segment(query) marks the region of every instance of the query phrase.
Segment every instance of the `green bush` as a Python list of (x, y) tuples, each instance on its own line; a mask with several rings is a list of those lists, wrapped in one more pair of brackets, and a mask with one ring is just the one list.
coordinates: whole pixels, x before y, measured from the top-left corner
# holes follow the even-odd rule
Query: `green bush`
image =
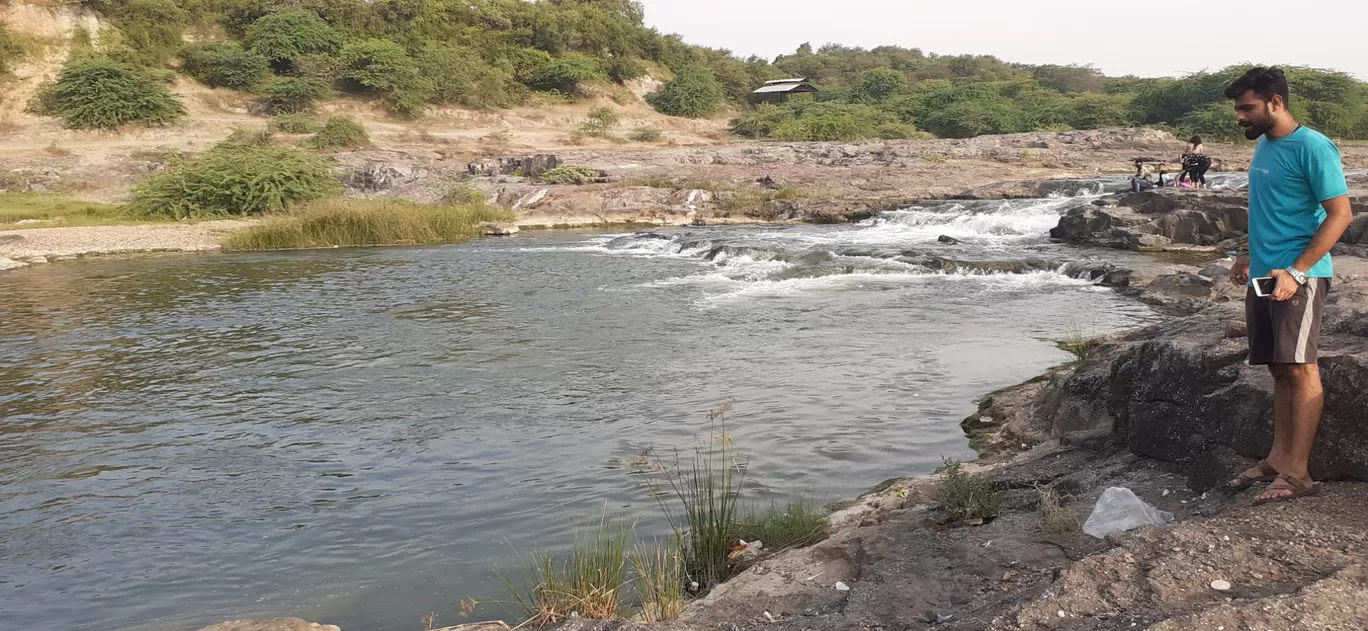
[(447, 189), (442, 198), (442, 202), (448, 204), (483, 204), (487, 203), (487, 195), (481, 190), (477, 189), (467, 182), (455, 182)]
[(160, 66), (183, 45), (183, 31), (190, 19), (190, 14), (173, 0), (127, 0), (124, 4), (118, 5), (111, 10), (113, 21), (122, 37), (120, 43), (125, 49), (126, 60), (149, 66)]
[(602, 61), (603, 69), (611, 80), (618, 83), (623, 83), (647, 75), (646, 70), (637, 59), (626, 56), (615, 55)]
[(224, 143), (199, 156), (171, 166), (166, 172), (150, 177), (134, 187), (129, 209), (137, 216), (177, 219), (185, 218), (260, 214), (283, 211), (293, 205), (341, 193), (341, 185), (332, 175), (329, 161), (298, 149), (265, 147)]
[(733, 133), (750, 138), (769, 138), (781, 124), (796, 118), (795, 110), (771, 104), (761, 104), (755, 109), (731, 120), (730, 124)]
[(610, 108), (602, 106), (597, 106), (590, 109), (585, 123), (581, 126), (580, 130), (583, 134), (596, 137), (606, 137), (621, 122), (618, 114)]
[(586, 166), (564, 164), (543, 172), (538, 179), (543, 182), (551, 184), (584, 184), (601, 177), (601, 172)]
[(188, 46), (179, 53), (183, 72), (208, 86), (250, 91), (262, 83), (271, 74), (268, 60), (260, 54), (244, 50), (239, 44), (232, 42), (205, 42)]
[(638, 127), (628, 134), (628, 138), (635, 142), (657, 142), (663, 139), (663, 132), (657, 129), (648, 127)]
[(594, 58), (576, 56), (553, 59), (537, 76), (533, 84), (535, 88), (542, 90), (554, 90), (566, 94), (581, 94), (583, 84), (606, 81), (606, 77)]
[(126, 63), (99, 56), (74, 58), (67, 62), (55, 83), (44, 90), (40, 100), (57, 116), (63, 119), (68, 127), (75, 129), (110, 129), (126, 123), (165, 124), (182, 117), (185, 110), (180, 98), (170, 92), (165, 84), (156, 80), (148, 72)]
[(1095, 129), (1111, 127), (1121, 127), (1130, 124), (1129, 114), (1131, 97), (1127, 95), (1112, 95), (1092, 93), (1086, 93), (1074, 97), (1071, 103), (1073, 110), (1069, 125), (1077, 129)]
[(942, 477), (936, 490), (936, 495), (942, 506), (953, 518), (959, 521), (982, 520), (997, 516), (1001, 496), (991, 482), (983, 477), (969, 474), (963, 471), (963, 464), (957, 461), (947, 461), (947, 466), (942, 473)]
[(268, 129), (276, 133), (293, 134), (312, 134), (319, 130), (314, 114), (306, 112), (297, 113), (278, 116), (271, 119), (268, 124)]
[(888, 140), (911, 139), (920, 139), (928, 137), (930, 135), (917, 129), (914, 125), (903, 123), (886, 123), (878, 126), (875, 130), (875, 134), (878, 138)]
[(854, 100), (867, 103), (878, 103), (886, 101), (907, 88), (907, 78), (905, 74), (891, 68), (876, 68), (862, 73), (851, 95)]
[(363, 125), (348, 116), (334, 116), (328, 120), (320, 130), (311, 138), (305, 142), (305, 146), (311, 149), (319, 150), (337, 148), (353, 148), (371, 145), (370, 139)]
[(348, 89), (361, 92), (371, 91), (388, 95), (417, 76), (417, 66), (401, 45), (389, 40), (375, 39), (349, 43), (343, 48), (340, 54), (342, 77)]
[(316, 79), (295, 77), (284, 77), (263, 85), (260, 90), (265, 96), (264, 104), (269, 114), (276, 115), (292, 114), (312, 111), (316, 101), (329, 97), (332, 93), (330, 86)]
[(279, 70), (290, 70), (294, 68), (295, 61), (304, 56), (314, 54), (332, 54), (341, 49), (342, 37), (315, 13), (308, 11), (292, 11), (279, 13), (270, 13), (258, 19), (247, 29), (244, 41), (252, 51), (264, 56)]
[(691, 68), (681, 72), (659, 91), (648, 97), (648, 101), (653, 108), (666, 115), (690, 118), (705, 118), (717, 112), (724, 100), (725, 96), (722, 86), (712, 72), (703, 68)]
[(1021, 131), (1021, 111), (1009, 101), (1000, 97), (981, 100), (955, 102), (942, 109), (932, 112), (919, 122), (918, 126), (939, 136), (950, 138), (968, 138), (985, 134), (1000, 134)]
[(273, 140), (274, 133), (269, 127), (260, 129), (235, 128), (223, 143), (229, 145), (242, 145), (260, 147), (270, 146)]

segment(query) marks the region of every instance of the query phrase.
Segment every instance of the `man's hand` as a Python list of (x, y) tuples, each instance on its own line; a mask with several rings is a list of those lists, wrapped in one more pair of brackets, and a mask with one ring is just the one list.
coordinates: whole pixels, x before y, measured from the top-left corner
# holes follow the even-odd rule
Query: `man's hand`
[(1295, 294), (1299, 286), (1295, 279), (1284, 270), (1273, 270), (1269, 275), (1276, 280), (1276, 285), (1272, 296), (1273, 300), (1280, 302), (1290, 300)]
[(1236, 257), (1230, 273), (1230, 279), (1233, 284), (1238, 285), (1242, 285), (1247, 284), (1249, 280), (1250, 258), (1246, 255)]

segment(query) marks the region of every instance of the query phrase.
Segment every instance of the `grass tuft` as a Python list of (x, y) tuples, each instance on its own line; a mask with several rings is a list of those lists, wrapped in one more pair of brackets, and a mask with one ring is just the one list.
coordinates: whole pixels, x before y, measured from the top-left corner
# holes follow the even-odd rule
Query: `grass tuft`
[(603, 176), (601, 171), (585, 166), (564, 164), (548, 170), (541, 174), (538, 179), (542, 182), (550, 184), (583, 184), (591, 182)]
[[(668, 466), (654, 457), (656, 471), (665, 481), (664, 485), (651, 483), (651, 493), (656, 498), (680, 543), (682, 566), (687, 579), (707, 589), (726, 580), (736, 571), (728, 559), (739, 516), (738, 501), (748, 470), (748, 462), (735, 452), (731, 436), (726, 432), (725, 415), (731, 410), (729, 403), (708, 412), (711, 425), (709, 442), (695, 444), (692, 458), (686, 467), (676, 450), (673, 466)], [(673, 510), (666, 498), (671, 494), (679, 503)]]
[(1059, 533), (1074, 532), (1081, 529), (1082, 524), (1078, 517), (1062, 507), (1064, 499), (1054, 489), (1041, 487), (1038, 491), (1039, 495), (1039, 509), (1042, 527), (1046, 532)]
[(652, 544), (639, 543), (632, 560), (637, 577), (642, 622), (651, 623), (673, 620), (679, 616), (684, 606), (682, 555), (679, 541), (672, 537), (666, 542), (657, 541)]
[(963, 462), (947, 460), (945, 468), (942, 473), (942, 478), (936, 490), (936, 495), (945, 510), (957, 521), (983, 520), (996, 516), (1000, 502), (999, 494), (990, 481), (980, 476), (971, 475), (963, 471)]
[(1059, 349), (1072, 353), (1078, 362), (1085, 361), (1100, 345), (1097, 339), (1087, 335), (1075, 327), (1065, 333), (1064, 337), (1056, 343)]
[(370, 145), (371, 141), (363, 125), (350, 117), (342, 116), (335, 116), (328, 119), (324, 125), (310, 138), (304, 142), (305, 147), (316, 150), (333, 149), (351, 149)]
[(663, 139), (663, 133), (661, 130), (649, 127), (640, 127), (635, 129), (628, 134), (628, 139), (635, 142), (657, 142)]
[(528, 577), (519, 584), (496, 568), (496, 574), (510, 594), (512, 603), (519, 608), (530, 626), (547, 627), (562, 623), (574, 615), (586, 619), (607, 620), (619, 617), (623, 588), (629, 584), (628, 570), (629, 560), (627, 542), (634, 528), (604, 516), (589, 536), (577, 527), (573, 549), (569, 556), (559, 563), (554, 554), (534, 552), (524, 560), (519, 554), (519, 561), (527, 566)]
[(743, 511), (736, 523), (733, 538), (748, 541), (761, 540), (767, 550), (778, 550), (814, 545), (827, 537), (829, 526), (826, 513), (818, 502), (808, 498), (798, 497), (790, 500), (782, 510), (777, 504), (772, 504), (762, 511), (750, 506)]
[[(0, 228), (5, 230), (29, 227), (39, 228), (61, 226), (111, 225), (137, 222), (135, 218), (128, 215), (121, 206), (74, 200), (61, 194), (52, 193), (8, 192), (0, 194)], [(26, 220), (38, 220), (44, 222), (21, 226), (7, 225)]]
[(482, 222), (513, 220), (513, 213), (505, 209), (484, 205), (422, 205), (404, 201), (331, 199), (313, 203), (282, 214), (271, 216), (258, 225), (230, 235), (224, 245), (225, 250), (242, 251), (387, 245), (415, 245), (462, 242), (482, 236)]

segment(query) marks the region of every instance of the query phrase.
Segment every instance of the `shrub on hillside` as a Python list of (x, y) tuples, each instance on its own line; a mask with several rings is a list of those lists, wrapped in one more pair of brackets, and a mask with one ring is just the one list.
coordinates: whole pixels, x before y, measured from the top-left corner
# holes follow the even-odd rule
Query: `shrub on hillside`
[(905, 74), (891, 68), (878, 68), (867, 71), (860, 75), (859, 80), (852, 91), (851, 96), (855, 101), (869, 103), (877, 103), (886, 101), (907, 88), (907, 78)]
[(132, 65), (101, 56), (73, 58), (64, 67), (55, 83), (45, 89), (40, 99), (50, 113), (63, 119), (68, 127), (75, 129), (110, 129), (125, 123), (165, 124), (174, 121), (186, 113), (179, 97), (171, 93), (165, 84), (158, 81), (149, 73)]
[(292, 113), (275, 117), (268, 122), (268, 129), (275, 133), (292, 134), (313, 134), (319, 129), (314, 115), (307, 112)]
[(608, 80), (594, 58), (574, 56), (554, 59), (538, 74), (533, 84), (537, 89), (558, 91), (564, 94), (580, 94), (584, 84)]
[(527, 98), (528, 88), (516, 81), (511, 70), (492, 67), (473, 50), (455, 45), (440, 44), (428, 48), (416, 60), (419, 75), (430, 88), (429, 100), (439, 104), (462, 105), (478, 108), (511, 107), (521, 103)]
[(340, 53), (341, 75), (348, 90), (359, 92), (371, 91), (388, 95), (394, 92), (408, 81), (412, 81), (417, 75), (417, 66), (402, 46), (390, 40), (374, 39), (346, 44)]
[(878, 138), (888, 140), (913, 139), (923, 139), (931, 137), (931, 134), (918, 130), (914, 125), (903, 123), (885, 123), (875, 128), (874, 133)]
[(780, 125), (797, 117), (794, 110), (771, 104), (762, 104), (751, 111), (731, 120), (730, 125), (734, 134), (751, 138), (766, 138), (771, 136), (776, 128)]
[(108, 9), (121, 37), (119, 43), (124, 56), (130, 61), (149, 66), (160, 66), (183, 45), (183, 30), (190, 20), (190, 14), (173, 0), (128, 0)]
[(11, 65), (11, 61), (21, 58), (24, 54), (24, 48), (16, 38), (9, 31), (6, 23), (0, 20), (0, 79), (7, 77), (12, 70)]
[(284, 77), (263, 85), (260, 90), (265, 96), (264, 104), (268, 112), (273, 115), (291, 114), (312, 111), (316, 101), (326, 98), (333, 93), (329, 85), (316, 79), (297, 77)]
[(292, 11), (267, 14), (254, 22), (247, 30), (244, 40), (251, 50), (266, 57), (279, 70), (292, 69), (296, 60), (309, 54), (335, 54), (342, 46), (342, 38), (333, 28), (311, 11)]
[(270, 74), (269, 61), (261, 54), (243, 49), (239, 44), (232, 42), (204, 42), (185, 47), (179, 54), (182, 61), (181, 71), (208, 86), (251, 91), (262, 83)]
[(629, 139), (636, 142), (657, 142), (663, 139), (663, 132), (658, 129), (647, 127), (640, 127), (633, 130), (628, 136)]
[(235, 128), (223, 142), (222, 144), (229, 145), (242, 145), (258, 147), (271, 146), (275, 132), (268, 127), (266, 128), (253, 129), (243, 128)]
[(667, 115), (691, 118), (704, 118), (710, 116), (717, 111), (724, 101), (725, 95), (723, 88), (711, 71), (703, 68), (690, 68), (681, 72), (659, 91), (648, 97), (648, 102), (658, 111)]
[(179, 219), (195, 217), (249, 215), (282, 211), (295, 204), (341, 193), (341, 185), (332, 175), (329, 162), (321, 157), (296, 149), (253, 146), (242, 144), (223, 143), (201, 155), (171, 166), (166, 172), (150, 177), (134, 187), (130, 209), (137, 216)]
[(306, 147), (317, 150), (337, 148), (353, 148), (371, 145), (370, 139), (363, 125), (348, 116), (334, 116), (328, 120), (320, 130), (311, 138), (304, 143)]
[(597, 106), (590, 109), (585, 123), (581, 126), (580, 131), (585, 135), (597, 137), (606, 137), (620, 122), (620, 117), (613, 109), (603, 106)]
[(1021, 131), (1020, 110), (1003, 98), (972, 101), (961, 101), (930, 113), (917, 125), (922, 128), (944, 138), (968, 138), (985, 134), (1001, 134)]

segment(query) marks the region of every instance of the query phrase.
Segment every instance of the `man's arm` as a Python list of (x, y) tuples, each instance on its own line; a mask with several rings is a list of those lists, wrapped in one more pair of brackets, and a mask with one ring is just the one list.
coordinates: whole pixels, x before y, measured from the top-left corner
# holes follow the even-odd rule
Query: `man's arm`
[[(1343, 195), (1327, 200), (1322, 203), (1327, 215), (1308, 246), (1292, 265), (1298, 271), (1307, 272), (1333, 248), (1353, 220), (1352, 209), (1347, 195)], [(1292, 298), (1298, 286), (1295, 280), (1284, 270), (1273, 270), (1269, 275), (1277, 280), (1273, 298), (1277, 301), (1285, 301)]]
[(1353, 215), (1349, 197), (1345, 195), (1322, 202), (1327, 217), (1320, 226), (1309, 245), (1293, 264), (1294, 269), (1305, 272), (1309, 270), (1333, 248), (1353, 221)]

